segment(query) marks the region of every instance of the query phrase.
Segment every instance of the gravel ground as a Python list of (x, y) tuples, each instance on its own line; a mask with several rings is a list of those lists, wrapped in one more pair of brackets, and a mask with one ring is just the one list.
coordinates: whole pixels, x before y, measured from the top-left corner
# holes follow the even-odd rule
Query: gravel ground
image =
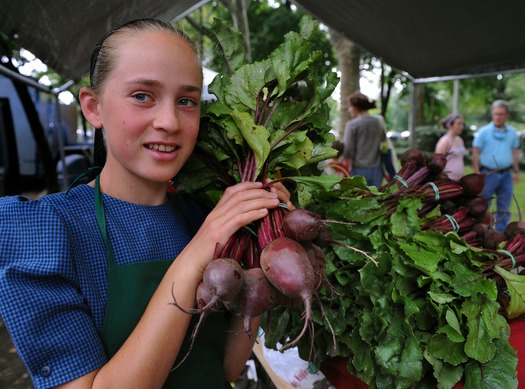
[(31, 389), (34, 388), (24, 365), (19, 358), (13, 345), (11, 339), (3, 322), (0, 319), (0, 389)]

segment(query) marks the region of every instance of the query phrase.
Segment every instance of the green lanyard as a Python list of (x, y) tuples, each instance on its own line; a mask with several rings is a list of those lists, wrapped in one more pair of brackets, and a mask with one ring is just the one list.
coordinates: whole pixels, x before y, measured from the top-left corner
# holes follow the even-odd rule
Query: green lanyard
[(95, 182), (95, 206), (97, 223), (99, 227), (101, 233), (106, 247), (107, 257), (109, 263), (115, 263), (112, 249), (107, 236), (107, 229), (103, 202), (102, 195), (100, 189), (100, 175), (97, 175)]

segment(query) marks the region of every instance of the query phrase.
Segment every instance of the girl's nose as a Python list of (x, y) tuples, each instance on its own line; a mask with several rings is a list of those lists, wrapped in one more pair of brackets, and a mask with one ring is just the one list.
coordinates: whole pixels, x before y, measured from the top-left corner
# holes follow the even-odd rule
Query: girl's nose
[(180, 119), (175, 104), (165, 103), (160, 105), (154, 122), (154, 127), (166, 131), (177, 131), (180, 127)]

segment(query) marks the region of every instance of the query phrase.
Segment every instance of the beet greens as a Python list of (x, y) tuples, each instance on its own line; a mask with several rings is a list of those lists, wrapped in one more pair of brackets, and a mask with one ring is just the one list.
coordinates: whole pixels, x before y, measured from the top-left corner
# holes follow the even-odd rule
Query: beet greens
[[(194, 153), (184, 168), (173, 180), (173, 186), (198, 198), (213, 207), (227, 186), (241, 182), (268, 179), (285, 183), (292, 180), (296, 205), (315, 214), (314, 219), (322, 224), (305, 235), (294, 236), (294, 244), (306, 249), (305, 284), (290, 297), (283, 296), (284, 288), (275, 286), (264, 272), (269, 271), (264, 252), (275, 248), (275, 242), (286, 241), (283, 222), (290, 211), (283, 207), (272, 210), (266, 218), (238, 231), (215, 257), (232, 258), (248, 273), (238, 294), (222, 305), (245, 319), (245, 331), (251, 336), (251, 318), (262, 314), (266, 346), (276, 348), (276, 344), (297, 345), (301, 357), (318, 365), (331, 361), (331, 357), (346, 358), (348, 370), (372, 387), (433, 387), (451, 388), (462, 379), (466, 387), (487, 388), (487, 382), (496, 382), (503, 389), (516, 387), (516, 356), (507, 339), (509, 328), (506, 319), (525, 313), (525, 280), (511, 271), (525, 262), (525, 237), (519, 232), (511, 238), (505, 236), (491, 248), (483, 247), (492, 232), (491, 214), (479, 197), (483, 184), (484, 175), (467, 175), (459, 182), (453, 182), (443, 175), (444, 158), (439, 155), (425, 157), (419, 150), (411, 149), (400, 158), (402, 166), (396, 177), (380, 188), (368, 187), (363, 177), (344, 178), (320, 175), (316, 163), (334, 156), (326, 101), (338, 81), (334, 74), (316, 74), (314, 63), (322, 60), (322, 54), (311, 49), (312, 31), (316, 24), (305, 16), (297, 33), (287, 33), (284, 42), (265, 60), (248, 65), (243, 59), (242, 37), (217, 21), (213, 28), (218, 47), (224, 48), (227, 70), (219, 74), (209, 88), (218, 100), (203, 107), (201, 129)], [(203, 302), (211, 296), (201, 295), (198, 308), (186, 312), (202, 314), (202, 303), (218, 310), (218, 305)], [(277, 263), (275, 272), (288, 277), (282, 263)], [(265, 301), (251, 301), (256, 295), (266, 296)], [(303, 336), (308, 328), (313, 336)]]

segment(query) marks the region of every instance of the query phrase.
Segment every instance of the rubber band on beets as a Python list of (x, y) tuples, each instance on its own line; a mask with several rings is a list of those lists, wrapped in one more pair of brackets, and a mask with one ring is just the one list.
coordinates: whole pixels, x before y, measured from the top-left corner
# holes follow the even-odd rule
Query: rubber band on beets
[(513, 270), (516, 266), (516, 261), (513, 255), (509, 251), (502, 249), (498, 249), (497, 251), (501, 253), (505, 254), (510, 257), (511, 261), (512, 261), (512, 265), (511, 270)]
[(406, 182), (403, 178), (396, 174), (393, 178), (400, 182), (405, 188), (408, 188), (408, 184)]
[(435, 193), (435, 201), (438, 201), (440, 198), (439, 194), (439, 190), (437, 186), (432, 182), (427, 183), (432, 187)]
[(460, 227), (457, 221), (451, 216), (447, 214), (443, 215), (449, 220), (452, 226), (454, 231), (457, 232), (459, 231)]

